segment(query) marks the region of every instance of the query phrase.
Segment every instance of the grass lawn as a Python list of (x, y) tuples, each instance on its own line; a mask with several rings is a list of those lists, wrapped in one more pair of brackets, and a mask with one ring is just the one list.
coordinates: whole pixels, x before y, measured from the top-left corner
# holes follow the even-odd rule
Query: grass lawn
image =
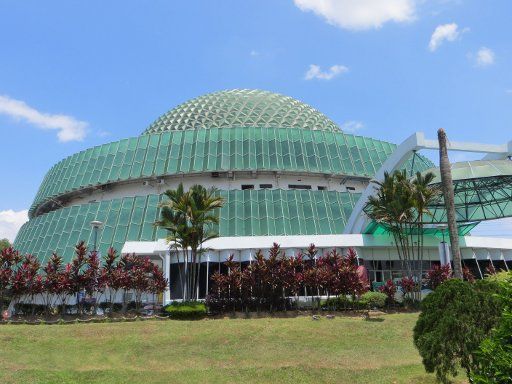
[(0, 383), (264, 383), (434, 383), (433, 376), (425, 373), (418, 354), (412, 343), (412, 330), (418, 314), (396, 314), (383, 316), (383, 321), (364, 321), (359, 318), (339, 318), (314, 321), (309, 317), (286, 319), (273, 318), (244, 320), (154, 321), (123, 323), (56, 325), (0, 325)]

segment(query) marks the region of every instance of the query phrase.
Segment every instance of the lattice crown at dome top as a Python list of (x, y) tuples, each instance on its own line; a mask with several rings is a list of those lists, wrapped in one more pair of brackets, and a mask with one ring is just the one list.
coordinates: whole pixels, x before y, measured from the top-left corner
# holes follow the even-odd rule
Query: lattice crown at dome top
[(291, 128), (317, 130), (340, 131), (339, 127), (332, 121), (324, 115), (310, 106), (290, 97), (266, 91), (256, 90), (227, 90), (204, 95), (186, 102), (169, 111), (160, 117), (145, 130), (143, 134), (155, 133), (172, 130), (185, 130), (207, 128), (256, 127)]

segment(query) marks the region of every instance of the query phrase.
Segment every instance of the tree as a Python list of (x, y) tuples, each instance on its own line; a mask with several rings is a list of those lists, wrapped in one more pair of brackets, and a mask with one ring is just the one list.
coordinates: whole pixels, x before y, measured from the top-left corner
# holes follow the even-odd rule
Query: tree
[(308, 258), (307, 262), (304, 265), (302, 276), (302, 280), (305, 286), (306, 292), (309, 288), (309, 292), (311, 297), (311, 307), (314, 308), (314, 297), (318, 290), (317, 273), (315, 266), (316, 264), (316, 257), (318, 250), (314, 244), (310, 244), (305, 253)]
[(451, 268), (449, 264), (441, 265), (436, 264), (431, 267), (427, 272), (426, 279), (426, 284), (430, 289), (434, 290), (444, 282), (452, 277), (452, 272)]
[(447, 149), (447, 137), (445, 132), (442, 128), (438, 130), (439, 151), (440, 157), (440, 170), (442, 186), (442, 190), (447, 214), (447, 218), (450, 241), (454, 270), (454, 277), (458, 279), (463, 279), (461, 255), (459, 244), (458, 231), (455, 214), (454, 191), (453, 182), (451, 172), (451, 165), (449, 161)]
[(48, 315), (56, 303), (61, 293), (67, 289), (67, 284), (64, 274), (62, 258), (54, 252), (46, 264), (43, 268), (44, 275), (43, 282), (43, 299), (45, 306), (47, 316)]
[(153, 265), (152, 271), (151, 272), (151, 276), (148, 289), (148, 292), (153, 295), (153, 302), (155, 302), (155, 295), (159, 295), (165, 292), (168, 288), (168, 280), (164, 276), (163, 272), (157, 265)]
[(7, 248), (11, 247), (11, 244), (9, 240), (5, 238), (0, 240), (0, 252)]
[(419, 264), (419, 274), (418, 272), (419, 279), (417, 283), (420, 283), (423, 274), (424, 246), (423, 248), (424, 238), (423, 234), (424, 222), (424, 216), (431, 216), (431, 211), (427, 208), (436, 200), (440, 193), (439, 188), (430, 185), (436, 176), (433, 173), (429, 172), (424, 175), (417, 171), (415, 178), (412, 182), (413, 186), (413, 202), (416, 213), (416, 228), (418, 232), (417, 245), (417, 253)]
[(145, 293), (150, 291), (151, 285), (151, 274), (153, 271), (153, 265), (148, 257), (143, 258), (132, 255), (130, 259), (131, 265), (128, 271), (129, 276), (128, 280), (130, 283), (130, 288), (133, 290), (134, 294), (136, 309), (137, 314), (140, 310), (142, 300), (142, 295)]
[(0, 253), (0, 314), (3, 313), (4, 307), (4, 301), (7, 293), (11, 286), (12, 278), (13, 274), (16, 269), (17, 265), (21, 262), (22, 258), (18, 251), (10, 247), (3, 249)]
[(83, 288), (87, 296), (94, 298), (92, 312), (96, 315), (97, 306), (104, 291), (105, 287), (105, 281), (103, 278), (102, 269), (100, 265), (100, 260), (97, 251), (91, 251), (88, 255), (84, 272), (83, 273)]
[(388, 304), (391, 305), (395, 303), (395, 296), (397, 289), (396, 285), (394, 284), (393, 280), (389, 279), (388, 279), (384, 285), (379, 288), (379, 292), (386, 294), (387, 298)]
[[(66, 294), (71, 296), (77, 298), (78, 313), (79, 311), (80, 315), (83, 311), (83, 300), (78, 301), (78, 293), (85, 293), (86, 282), (85, 281), (85, 271), (87, 264), (87, 248), (84, 241), (80, 241), (75, 247), (75, 256), (69, 265), (66, 269), (68, 273), (68, 289)], [(63, 303), (64, 304), (65, 300), (64, 298)]]
[(449, 383), (449, 375), (456, 376), (459, 366), (463, 368), (469, 379), (471, 372), (475, 366), (475, 351), (483, 339), (488, 336), (491, 330), (498, 320), (501, 312), (501, 306), (500, 302), (493, 293), (497, 292), (496, 284), (483, 280), (473, 284), (457, 279), (450, 279), (442, 284), (432, 293), (425, 298), (422, 303), (422, 311), (415, 326), (413, 334), (414, 343), (422, 358), (423, 364), (427, 372), (435, 372), (438, 380), (443, 383)]
[(34, 295), (40, 293), (41, 287), (41, 281), (38, 273), (40, 266), (39, 260), (31, 255), (25, 255), (23, 258), (17, 269), (13, 272), (10, 285), (11, 297), (12, 302), (16, 303), (21, 297), (26, 296), (34, 297)]
[(383, 182), (373, 181), (379, 188), (376, 195), (369, 197), (365, 210), (368, 216), (375, 221), (384, 225), (389, 231), (393, 237), (399, 258), (401, 262), (403, 276), (413, 277), (416, 283), (416, 290), (419, 291), (422, 274), (423, 248), (423, 228), (426, 216), (431, 215), (428, 207), (439, 194), (439, 190), (430, 184), (434, 178), (433, 174), (429, 172), (424, 175), (418, 172), (412, 181), (408, 178), (405, 170), (398, 170), (391, 174), (385, 172)]
[(167, 239), (171, 247), (185, 254), (184, 267), (184, 276), (180, 276), (184, 300), (196, 300), (198, 294), (201, 256), (204, 251), (201, 246), (207, 241), (217, 237), (218, 233), (214, 227), (218, 222), (218, 215), (214, 212), (223, 205), (223, 199), (217, 195), (215, 188), (207, 189), (200, 185), (193, 185), (186, 193), (181, 182), (176, 190), (169, 190), (165, 192), (168, 200), (162, 203), (161, 219), (154, 223), (168, 231)]
[[(212, 277), (213, 284), (207, 299), (210, 310), (222, 312), (228, 309), (235, 311), (236, 309), (247, 310), (254, 307), (259, 311), (263, 308), (271, 312), (279, 309), (286, 310), (288, 302), (287, 297), (296, 296), (302, 284), (307, 285), (313, 297), (318, 296), (321, 290), (329, 295), (355, 297), (368, 290), (368, 281), (362, 279), (358, 271), (357, 256), (354, 250), (350, 249), (346, 255), (342, 255), (334, 249), (306, 267), (302, 255), (287, 257), (278, 244), (274, 243), (270, 249), (267, 258), (260, 249), (256, 254), (255, 259), (241, 272), (240, 263), (234, 261), (232, 254), (224, 264), (227, 268), (227, 273), (216, 272)], [(313, 258), (317, 250), (312, 244), (307, 251)]]
[(492, 332), (489, 338), (485, 339), (480, 345), (476, 355), (476, 367), (472, 376), (473, 382), (481, 384), (504, 384), (512, 382), (512, 274), (508, 273), (504, 281), (498, 282), (501, 286), (500, 297), (504, 306), (498, 325)]

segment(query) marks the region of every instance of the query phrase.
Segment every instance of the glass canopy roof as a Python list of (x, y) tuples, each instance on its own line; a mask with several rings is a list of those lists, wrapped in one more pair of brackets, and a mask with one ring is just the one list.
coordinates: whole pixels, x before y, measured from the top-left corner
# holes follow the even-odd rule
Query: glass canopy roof
[[(463, 223), (512, 217), (512, 160), (482, 160), (477, 161), (461, 162), (452, 164), (452, 176), (454, 185), (456, 220)], [(447, 221), (444, 200), (441, 195), (438, 200), (429, 207), (432, 214), (430, 222), (442, 223)], [(433, 172), (436, 176), (432, 185), (440, 185), (441, 181), (438, 168), (434, 168), (424, 172)]]

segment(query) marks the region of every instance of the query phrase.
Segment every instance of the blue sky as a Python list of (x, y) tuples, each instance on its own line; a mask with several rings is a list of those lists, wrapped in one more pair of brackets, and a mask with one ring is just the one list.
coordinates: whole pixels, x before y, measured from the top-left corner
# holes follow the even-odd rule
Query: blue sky
[[(340, 125), (358, 133), (398, 143), (415, 131), (422, 131), (434, 139), (437, 128), (444, 127), (453, 141), (477, 141), (500, 144), (512, 139), (512, 26), (510, 19), (512, 4), (509, 0), (328, 0), (136, 1), (80, 1), (0, 0), (0, 128), (4, 138), (1, 167), (4, 182), (0, 202), (0, 237), (12, 237), (47, 170), (59, 160), (82, 149), (106, 142), (137, 135), (158, 116), (177, 104), (204, 93), (231, 88), (259, 88), (290, 95), (319, 109)], [(512, 232), (511, 224), (498, 227), (503, 234)]]

